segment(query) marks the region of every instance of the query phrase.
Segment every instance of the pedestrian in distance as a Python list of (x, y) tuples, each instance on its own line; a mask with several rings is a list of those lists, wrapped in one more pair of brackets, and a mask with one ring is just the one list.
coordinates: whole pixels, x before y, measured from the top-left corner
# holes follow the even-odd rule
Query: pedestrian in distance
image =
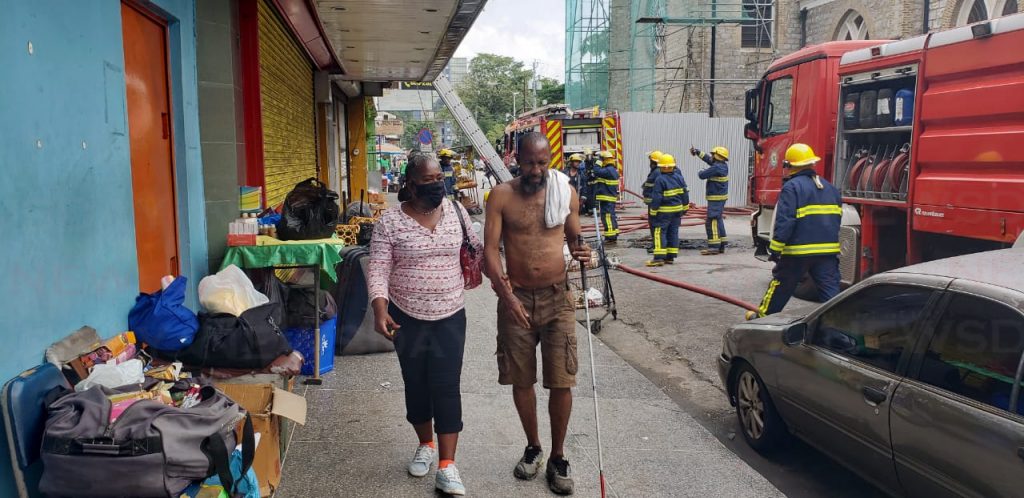
[[(537, 381), (536, 348), (540, 345), (542, 361), (543, 387), (549, 390), (549, 413), (552, 438), (549, 458), (545, 470), (549, 488), (557, 494), (572, 494), (574, 487), (570, 465), (565, 458), (564, 445), (572, 404), (571, 388), (575, 386), (577, 369), (575, 302), (566, 279), (563, 245), (567, 240), (572, 257), (584, 264), (590, 260), (590, 247), (579, 241), (581, 233), (577, 194), (570, 188), (564, 188), (565, 198), (551, 198), (559, 195), (556, 183), (561, 173), (548, 170), (552, 154), (546, 137), (539, 133), (528, 133), (519, 138), (517, 153), (521, 176), (493, 188), (486, 207), (485, 240), (485, 269), (499, 298), (498, 308), (497, 359), (500, 385), (512, 385), (514, 402), (528, 443), (513, 472), (516, 478), (530, 480), (535, 478), (544, 464), (544, 455), (538, 431), (535, 385)], [(548, 209), (566, 202), (569, 207), (556, 217)], [(504, 244), (505, 265), (498, 249)]]
[(776, 262), (772, 272), (773, 277), (757, 311), (747, 311), (747, 320), (779, 312), (784, 308), (805, 274), (809, 273), (817, 287), (821, 301), (826, 301), (838, 294), (840, 281), (838, 256), (840, 252), (839, 234), (842, 214), (840, 193), (832, 184), (817, 175), (812, 166), (821, 160), (807, 144), (796, 143), (787, 149), (783, 166), (790, 172), (779, 194), (771, 240), (769, 246), (769, 260)]
[(598, 204), (600, 211), (603, 228), (603, 234), (606, 243), (616, 243), (620, 232), (618, 227), (616, 211), (616, 205), (619, 193), (619, 174), (614, 155), (611, 151), (601, 151), (597, 154), (600, 161), (593, 169), (593, 173), (589, 174), (591, 190), (594, 195), (594, 199)]
[(661, 154), (658, 159), (658, 174), (653, 183), (649, 208), (652, 217), (650, 222), (654, 232), (654, 258), (645, 264), (649, 267), (656, 267), (674, 263), (679, 251), (679, 230), (681, 218), (689, 206), (689, 201), (685, 183), (681, 174), (676, 174), (676, 162), (672, 154)]
[(652, 239), (652, 246), (648, 249), (648, 253), (654, 253), (654, 240), (655, 226), (654, 222), (655, 214), (650, 211), (651, 193), (656, 179), (660, 173), (658, 166), (658, 159), (662, 155), (661, 151), (656, 150), (650, 152), (647, 156), (649, 160), (649, 173), (642, 186), (642, 195), (644, 204), (648, 207), (648, 219), (649, 229)]
[(417, 154), (410, 157), (407, 171), (408, 181), (399, 192), (400, 204), (385, 210), (375, 228), (371, 242), (368, 287), (377, 332), (394, 341), (405, 385), (406, 418), (413, 426), (419, 442), (408, 468), (410, 475), (421, 477), (429, 473), (435, 454), (440, 454), (434, 485), (437, 489), (450, 495), (465, 495), (465, 488), (454, 462), (459, 434), (463, 428), (460, 386), (466, 330), (466, 316), (464, 306), (464, 281), (460, 261), (460, 251), (464, 232), (479, 252), (483, 250), (481, 241), (468, 223), (469, 215), (461, 205), (446, 198), (444, 174), (437, 162), (427, 155)]
[(445, 148), (438, 151), (438, 157), (441, 169), (444, 175), (444, 184), (447, 197), (451, 200), (455, 201), (456, 189), (456, 184), (455, 171), (452, 162), (455, 155), (454, 151)]
[(708, 244), (707, 249), (701, 251), (701, 255), (715, 255), (724, 253), (727, 243), (727, 239), (724, 221), (724, 213), (725, 203), (728, 198), (728, 162), (729, 152), (724, 146), (714, 146), (709, 154), (698, 149), (691, 147), (689, 152), (706, 163), (710, 166), (698, 172), (698, 177), (706, 181), (706, 190), (707, 212), (705, 225), (707, 234)]

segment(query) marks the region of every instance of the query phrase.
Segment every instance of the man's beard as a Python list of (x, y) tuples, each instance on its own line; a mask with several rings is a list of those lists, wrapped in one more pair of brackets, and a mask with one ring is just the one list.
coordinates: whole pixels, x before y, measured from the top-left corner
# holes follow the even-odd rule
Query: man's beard
[(523, 178), (521, 185), (522, 189), (525, 194), (530, 195), (537, 193), (545, 187), (547, 182), (547, 174), (542, 174), (540, 178), (540, 182), (536, 183), (532, 182), (529, 178)]

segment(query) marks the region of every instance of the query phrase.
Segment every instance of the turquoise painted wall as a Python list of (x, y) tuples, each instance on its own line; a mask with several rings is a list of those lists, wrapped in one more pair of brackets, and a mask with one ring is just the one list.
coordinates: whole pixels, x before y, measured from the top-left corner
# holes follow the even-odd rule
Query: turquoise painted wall
[[(0, 22), (0, 218), (0, 343), (6, 353), (0, 364), (0, 381), (5, 381), (25, 369), (40, 363), (45, 346), (87, 323), (108, 337), (127, 328), (127, 316), (138, 290), (120, 14), (120, 1), (35, 0), (6, 2)], [(189, 306), (196, 309), (195, 287), (207, 270), (207, 246), (197, 104), (194, 0), (156, 0), (149, 6), (169, 20), (170, 58), (182, 274), (190, 278)], [(6, 439), (0, 441), (0, 498), (14, 495)]]

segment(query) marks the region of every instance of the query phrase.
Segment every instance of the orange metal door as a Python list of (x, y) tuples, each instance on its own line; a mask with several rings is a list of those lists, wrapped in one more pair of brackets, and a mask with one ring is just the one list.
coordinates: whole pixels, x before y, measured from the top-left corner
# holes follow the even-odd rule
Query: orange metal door
[(122, 24), (134, 207), (140, 292), (152, 292), (160, 288), (160, 277), (168, 274), (177, 275), (179, 270), (176, 217), (176, 198), (174, 186), (174, 166), (172, 152), (167, 59), (167, 37), (165, 25), (127, 3), (122, 3)]

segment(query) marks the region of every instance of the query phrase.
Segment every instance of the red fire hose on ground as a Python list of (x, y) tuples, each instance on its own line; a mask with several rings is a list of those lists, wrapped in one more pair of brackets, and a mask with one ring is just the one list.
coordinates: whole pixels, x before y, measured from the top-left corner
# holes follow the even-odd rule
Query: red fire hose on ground
[(630, 274), (657, 282), (697, 293), (752, 311), (757, 312), (759, 308), (752, 304), (736, 298), (704, 288), (683, 282), (669, 279), (650, 273), (637, 270), (625, 265), (619, 264), (614, 267), (620, 270)]

